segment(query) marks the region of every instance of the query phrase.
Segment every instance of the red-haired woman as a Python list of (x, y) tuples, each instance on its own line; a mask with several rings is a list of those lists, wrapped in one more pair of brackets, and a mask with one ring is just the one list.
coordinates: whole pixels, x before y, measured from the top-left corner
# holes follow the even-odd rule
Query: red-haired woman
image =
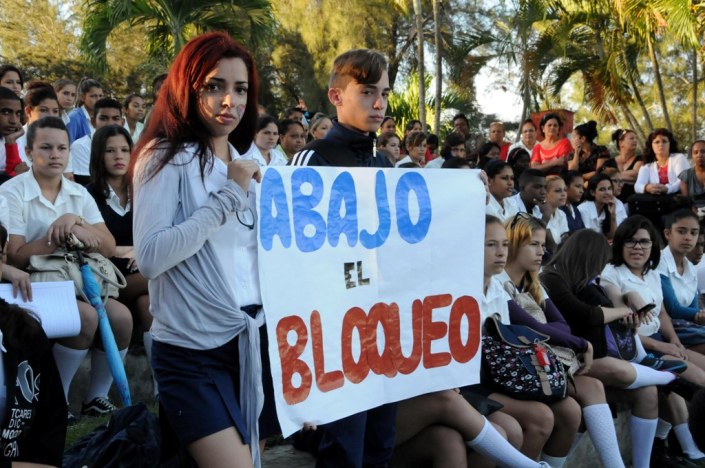
[[(141, 272), (148, 278), (153, 319), (151, 331), (153, 336), (152, 365), (159, 387), (161, 405), (180, 442), (200, 466), (218, 467), (259, 465), (257, 419), (261, 379), (258, 332), (262, 317), (255, 249), (248, 249), (238, 243), (244, 228), (254, 232), (254, 217), (247, 194), (252, 179), (260, 180), (259, 166), (255, 161), (240, 159), (236, 147), (245, 152), (253, 140), (257, 123), (257, 102), (258, 80), (250, 53), (225, 33), (209, 33), (196, 38), (186, 44), (174, 61), (147, 126), (136, 149), (132, 167), (134, 194), (134, 247)], [(243, 284), (244, 264), (249, 268), (248, 284)]]

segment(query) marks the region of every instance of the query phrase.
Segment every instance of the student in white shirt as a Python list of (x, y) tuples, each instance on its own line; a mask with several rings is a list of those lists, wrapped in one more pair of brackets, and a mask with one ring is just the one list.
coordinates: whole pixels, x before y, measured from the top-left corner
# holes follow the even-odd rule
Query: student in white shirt
[[(705, 347), (705, 314), (698, 306), (697, 277), (694, 267), (685, 256), (693, 248), (700, 230), (697, 216), (689, 209), (680, 209), (668, 216), (664, 231), (668, 244), (661, 252), (661, 258), (658, 269), (660, 275), (665, 309), (671, 317), (674, 329), (682, 344), (690, 350), (703, 354)], [(705, 461), (705, 453), (699, 450), (694, 441), (687, 424), (689, 419), (683, 416), (684, 411), (672, 411), (672, 416), (669, 421), (682, 448), (688, 459)], [(678, 397), (671, 396), (672, 404), (684, 407), (684, 402)]]
[(255, 160), (261, 167), (286, 165), (288, 162), (284, 154), (275, 148), (279, 137), (277, 120), (270, 116), (265, 115), (258, 118), (257, 130), (254, 140), (247, 153), (243, 154), (243, 158)]
[(396, 163), (395, 168), (407, 163), (412, 163), (419, 167), (424, 161), (427, 144), (427, 140), (426, 135), (422, 132), (410, 132), (405, 139), (405, 146), (407, 150), (407, 155)]
[(672, 320), (674, 328), (682, 343), (688, 348), (696, 351), (705, 355), (705, 311), (700, 308), (698, 300), (698, 292), (697, 273), (694, 266), (686, 256), (690, 251), (694, 249), (700, 233), (700, 228), (697, 216), (690, 209), (679, 209), (667, 217), (664, 233), (668, 244), (662, 251), (658, 271), (661, 276), (661, 282), (665, 308)]
[[(660, 250), (657, 245), (658, 235), (652, 223), (646, 218), (640, 215), (634, 215), (626, 219), (616, 231), (612, 247), (612, 259), (602, 272), (602, 282), (615, 306), (626, 301), (639, 309), (648, 304), (655, 304), (653, 308), (647, 313), (650, 320), (638, 327), (639, 340), (647, 350), (664, 359), (684, 360), (691, 364), (680, 374), (687, 379), (701, 386), (705, 385), (705, 356), (686, 349), (676, 334), (669, 316), (664, 307), (660, 276), (656, 269), (660, 261)], [(643, 364), (651, 359), (636, 359)], [(645, 352), (640, 350), (641, 357), (645, 357)]]
[(546, 203), (550, 208), (549, 215), (549, 219), (546, 226), (556, 244), (560, 244), (564, 234), (568, 233), (569, 229), (566, 214), (560, 208), (566, 205), (567, 199), (567, 190), (565, 182), (559, 175), (550, 175), (546, 177), (546, 184), (547, 190)]
[(69, 123), (70, 119), (68, 112), (73, 109), (76, 101), (77, 93), (76, 83), (69, 79), (62, 78), (54, 82), (53, 86), (58, 98), (59, 105), (61, 109), (61, 117), (65, 124)]
[[(8, 255), (8, 262), (17, 268), (26, 268), (31, 256), (49, 254), (65, 244), (69, 234), (73, 234), (85, 244), (87, 252), (98, 252), (107, 257), (112, 257), (116, 243), (105, 225), (95, 202), (85, 189), (63, 177), (68, 158), (69, 143), (67, 130), (59, 117), (44, 117), (30, 125), (27, 134), (27, 155), (33, 162), (31, 170), (12, 179), (0, 187), (0, 194), (7, 199), (10, 212)], [(78, 307), (81, 319), (81, 330), (79, 336), (58, 340), (53, 350), (66, 395), (74, 375), (93, 344), (97, 323), (97, 313), (91, 305), (78, 299)], [(104, 353), (95, 353), (92, 361), (91, 382), (81, 411), (88, 414), (106, 414), (116, 409), (106, 396), (113, 380)], [(132, 329), (132, 319), (127, 308), (112, 298), (108, 298), (106, 308), (117, 344), (123, 358), (126, 353)]]
[[(42, 117), (49, 116), (60, 117), (60, 109), (55, 91), (51, 85), (43, 82), (34, 81), (27, 84), (27, 92), (25, 96), (25, 113), (27, 117), (27, 125), (24, 132), (30, 124)], [(30, 164), (25, 153), (26, 141), (26, 133), (21, 137), (17, 141), (19, 155), (22, 162), (15, 167), (15, 173), (18, 174), (28, 171)]]
[(488, 162), (484, 169), (487, 175), (489, 192), (490, 192), (489, 202), (486, 206), (486, 213), (496, 217), (503, 222), (515, 215), (518, 209), (512, 197), (515, 185), (513, 168), (507, 163), (500, 160), (493, 160)]
[(98, 129), (108, 125), (117, 125), (122, 126), (124, 122), (121, 104), (117, 100), (110, 98), (102, 98), (95, 103), (90, 122), (93, 129), (86, 135), (72, 143), (70, 153), (73, 173), (75, 181), (85, 186), (90, 180), (90, 173), (89, 169), (91, 156), (91, 144), (93, 133)]
[(625, 216), (617, 211), (615, 201), (612, 182), (609, 176), (603, 173), (598, 173), (590, 179), (586, 196), (586, 200), (578, 206), (585, 227), (604, 234), (608, 239), (612, 239), (618, 226), (624, 221)]
[(128, 131), (133, 142), (137, 141), (143, 130), (144, 126), (143, 121), (146, 111), (146, 105), (142, 96), (136, 93), (132, 93), (126, 97), (123, 104), (124, 112), (124, 126)]
[(94, 110), (94, 107), (98, 100), (103, 99), (103, 89), (99, 82), (93, 79), (85, 78), (79, 83), (78, 90), (78, 107), (69, 113), (69, 123), (66, 124), (69, 131), (70, 144), (82, 137), (91, 133), (93, 128), (91, 125), (90, 120)]

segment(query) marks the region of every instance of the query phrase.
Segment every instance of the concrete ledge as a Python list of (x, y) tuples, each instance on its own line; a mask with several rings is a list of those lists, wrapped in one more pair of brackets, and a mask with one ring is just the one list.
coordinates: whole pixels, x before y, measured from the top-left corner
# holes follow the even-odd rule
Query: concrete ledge
[[(154, 402), (152, 377), (149, 365), (141, 343), (134, 343), (127, 354), (125, 364), (133, 402), (143, 402), (150, 405)], [(263, 466), (270, 468), (289, 468), (293, 467), (312, 468), (316, 465), (314, 457), (307, 453), (299, 451), (289, 445), (279, 445), (266, 449), (263, 455)], [(631, 465), (631, 441), (629, 427), (629, 406), (623, 394), (612, 392), (609, 396), (610, 401), (614, 401), (618, 410), (617, 419), (614, 420), (622, 457), (626, 465)], [(600, 461), (590, 438), (587, 434), (582, 440), (576, 450), (566, 463), (565, 467), (576, 468), (595, 468), (600, 466)], [(90, 353), (88, 358), (84, 361), (73, 382), (69, 393), (70, 409), (76, 414), (80, 413), (81, 403), (89, 385)], [(120, 401), (113, 389), (110, 397), (116, 402)]]

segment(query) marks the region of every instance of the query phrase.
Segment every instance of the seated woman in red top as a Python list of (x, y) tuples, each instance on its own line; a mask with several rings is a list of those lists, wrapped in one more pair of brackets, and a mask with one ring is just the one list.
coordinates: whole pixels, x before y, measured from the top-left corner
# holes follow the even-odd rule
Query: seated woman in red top
[(534, 146), (531, 157), (531, 167), (542, 170), (545, 174), (559, 174), (565, 167), (569, 158), (573, 152), (572, 144), (568, 139), (560, 136), (560, 129), (562, 125), (562, 121), (558, 115), (554, 113), (548, 113), (543, 116), (540, 122), (540, 129), (544, 137), (544, 139)]

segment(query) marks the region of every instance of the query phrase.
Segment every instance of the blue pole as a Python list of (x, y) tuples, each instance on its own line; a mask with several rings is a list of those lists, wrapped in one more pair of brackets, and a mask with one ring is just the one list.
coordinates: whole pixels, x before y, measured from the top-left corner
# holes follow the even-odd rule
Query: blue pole
[(119, 352), (101, 296), (101, 291), (96, 281), (92, 271), (89, 265), (83, 261), (82, 255), (78, 254), (81, 261), (81, 270), (84, 286), (84, 292), (89, 300), (91, 305), (95, 308), (98, 314), (100, 331), (103, 345), (107, 358), (109, 366), (121, 399), (124, 406), (131, 406), (131, 399), (129, 387), (123, 363), (120, 357)]

